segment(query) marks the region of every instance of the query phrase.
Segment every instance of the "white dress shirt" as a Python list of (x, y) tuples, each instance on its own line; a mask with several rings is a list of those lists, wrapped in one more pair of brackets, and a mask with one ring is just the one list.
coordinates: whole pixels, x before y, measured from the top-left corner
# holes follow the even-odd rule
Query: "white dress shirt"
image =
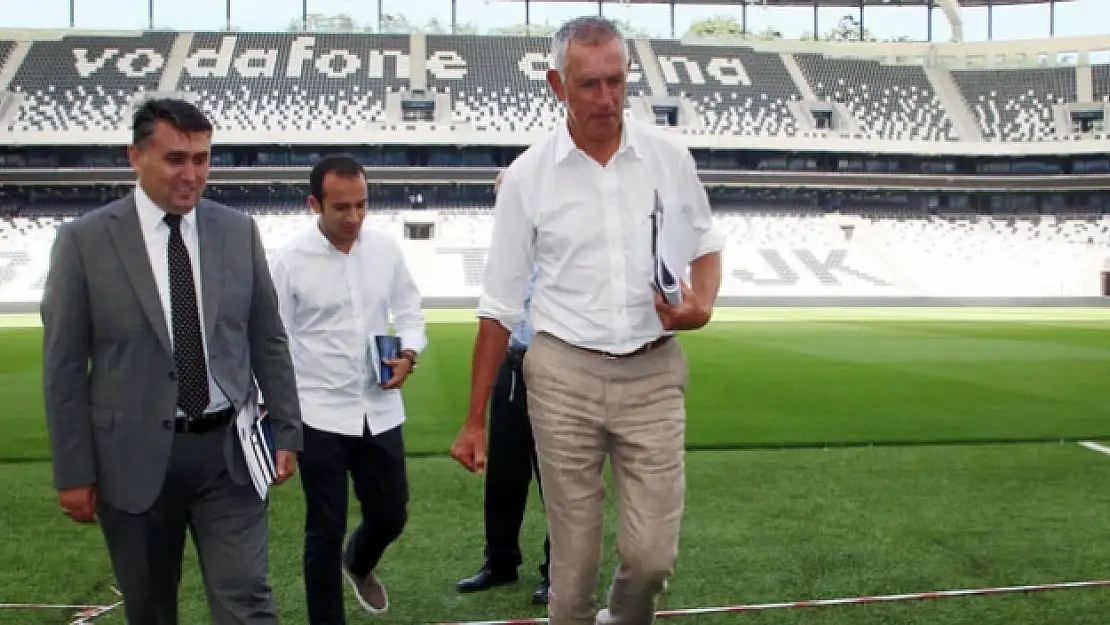
[(354, 246), (347, 255), (336, 249), (314, 224), (288, 242), (271, 260), (271, 271), (278, 296), (280, 312), (289, 338), (304, 424), (329, 433), (361, 436), (367, 427), (374, 436), (400, 425), (406, 420), (400, 389), (383, 390), (367, 354), (375, 336), (389, 334), (391, 312), (395, 331), (401, 340), (402, 348), (421, 353), (426, 346), (425, 323), (421, 308), (421, 295), (404, 260), (400, 245), (388, 234), (364, 225)]
[[(169, 227), (163, 220), (166, 213), (152, 201), (142, 188), (136, 185), (134, 196), (142, 234), (164, 314), (168, 334), (172, 346), (174, 342), (168, 257)], [(201, 323), (201, 332), (206, 364), (209, 360), (208, 339), (204, 325), (204, 311), (199, 244), (196, 213), (195, 209), (184, 215), (181, 221), (180, 231), (191, 262), (199, 316)], [(231, 403), (215, 381), (208, 366), (208, 380), (210, 403), (204, 412), (216, 412), (230, 407)], [(177, 415), (184, 416), (180, 408)]]
[(630, 353), (665, 334), (655, 306), (652, 285), (651, 214), (654, 208), (654, 192), (658, 190), (665, 205), (685, 210), (701, 240), (695, 257), (722, 250), (724, 238), (713, 230), (708, 199), (690, 152), (651, 126), (626, 119), (621, 145), (607, 166), (600, 165), (576, 147), (565, 125), (521, 154), (505, 171), (497, 198), (494, 223), (477, 315), (498, 320), (506, 328), (515, 328), (523, 315), (523, 303), (534, 265), (538, 273), (531, 311), (535, 332), (545, 332), (576, 346), (617, 354)]

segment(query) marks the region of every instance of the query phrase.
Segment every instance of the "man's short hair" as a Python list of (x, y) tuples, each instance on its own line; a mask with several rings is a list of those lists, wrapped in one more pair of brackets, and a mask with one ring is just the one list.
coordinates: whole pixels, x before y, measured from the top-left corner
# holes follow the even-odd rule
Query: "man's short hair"
[(345, 153), (326, 155), (311, 170), (309, 181), (311, 195), (322, 202), (324, 198), (324, 180), (328, 173), (333, 173), (340, 176), (353, 176), (360, 175), (365, 178), (365, 168), (351, 155)]
[(150, 137), (155, 131), (156, 126), (159, 121), (165, 122), (180, 132), (191, 134), (196, 133), (213, 133), (213, 125), (199, 108), (186, 100), (165, 98), (167, 99), (148, 99), (134, 110), (132, 127), (133, 131), (132, 144), (139, 145)]
[(568, 50), (570, 43), (575, 42), (586, 45), (595, 45), (607, 43), (614, 38), (621, 42), (626, 64), (630, 56), (627, 43), (617, 23), (601, 16), (589, 15), (572, 19), (563, 24), (552, 37), (550, 57), (550, 66), (558, 72), (561, 76), (565, 77)]

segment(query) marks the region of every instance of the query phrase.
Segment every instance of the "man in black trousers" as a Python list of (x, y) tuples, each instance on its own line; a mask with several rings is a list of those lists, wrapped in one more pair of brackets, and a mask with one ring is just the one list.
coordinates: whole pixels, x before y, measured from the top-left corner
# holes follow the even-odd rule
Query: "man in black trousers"
[[(525, 354), (533, 333), (528, 312), (530, 305), (530, 294), (525, 302), (524, 322), (512, 333), (505, 358), (501, 365), (490, 403), (489, 455), (486, 470), (484, 505), (486, 538), (485, 561), (477, 573), (458, 582), (456, 587), (459, 592), (474, 592), (512, 583), (518, 580), (517, 569), (522, 562), (519, 537), (532, 476), (534, 473), (542, 497), (537, 458), (528, 414), (527, 397), (522, 368)], [(545, 537), (544, 559), (539, 568), (541, 582), (531, 597), (534, 604), (546, 604), (548, 600), (549, 581), (550, 541)]]
[[(518, 580), (517, 568), (523, 562), (518, 542), (531, 480), (534, 473), (542, 497), (537, 458), (527, 408), (527, 397), (522, 368), (524, 356), (533, 334), (527, 312), (530, 301), (525, 302), (525, 321), (512, 334), (509, 348), (501, 366), (490, 403), (489, 456), (487, 460), (484, 502), (486, 537), (485, 562), (476, 574), (457, 582), (458, 592), (474, 592), (512, 583)], [(533, 604), (547, 604), (549, 587), (548, 568), (550, 557), (550, 541), (545, 537), (544, 559), (539, 568), (541, 582), (532, 595)]]
[[(304, 445), (297, 457), (305, 499), (304, 579), (307, 615), (307, 625), (346, 625), (342, 581), (345, 576), (358, 603), (367, 612), (376, 616), (389, 610), (389, 596), (377, 569), (387, 549), (400, 537), (407, 522), (408, 486), (402, 429), (406, 418), (401, 390), (427, 343), (420, 293), (397, 241), (388, 233), (364, 224), (368, 206), (368, 190), (364, 167), (347, 154), (324, 157), (311, 171), (309, 204), (317, 219), (275, 253), (270, 264), (281, 317), (288, 332), (304, 424)], [(393, 332), (400, 340), (399, 354), (391, 359), (377, 352), (377, 338), (390, 334), (391, 318)], [(360, 508), (360, 521), (343, 547), (348, 518), (348, 493), (351, 485)]]

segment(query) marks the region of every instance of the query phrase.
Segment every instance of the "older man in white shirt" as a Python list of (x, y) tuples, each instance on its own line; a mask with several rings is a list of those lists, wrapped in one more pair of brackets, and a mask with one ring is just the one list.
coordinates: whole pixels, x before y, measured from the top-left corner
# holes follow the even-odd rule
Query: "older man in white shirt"
[[(287, 330), (304, 417), (305, 443), (298, 459), (307, 508), (304, 565), (308, 624), (343, 625), (342, 570), (364, 609), (374, 615), (386, 611), (389, 597), (375, 570), (386, 548), (400, 536), (407, 519), (408, 491), (402, 432), (405, 415), (400, 391), (426, 344), (425, 324), (421, 309), (421, 295), (405, 263), (399, 243), (388, 234), (364, 225), (368, 193), (363, 167), (348, 155), (324, 157), (311, 171), (309, 202), (317, 217), (312, 227), (294, 238), (274, 255), (271, 266), (281, 314)], [(402, 347), (398, 358), (384, 360), (393, 373), (389, 379), (379, 379), (374, 337), (389, 334), (390, 314)], [(348, 508), (348, 473), (361, 508), (362, 521), (343, 548)]]
[[(522, 304), (533, 266), (539, 271), (531, 311), (536, 334), (524, 362), (529, 408), (544, 489), (552, 552), (549, 615), (551, 625), (644, 625), (653, 621), (655, 604), (676, 559), (685, 491), (684, 450), (687, 363), (674, 332), (702, 328), (710, 319), (720, 283), (722, 238), (712, 230), (710, 208), (691, 154), (652, 127), (622, 118), (629, 61), (627, 45), (612, 22), (596, 16), (569, 21), (554, 35), (549, 83), (567, 109), (566, 124), (519, 156), (503, 174), (478, 312), (469, 412), (451, 454), (473, 472), (483, 470), (485, 459), (484, 408), (510, 331), (522, 315)], [(686, 215), (697, 245), (681, 305), (671, 305), (653, 291), (652, 220), (656, 192), (666, 207)], [(604, 463), (609, 456), (620, 497), (618, 544), (620, 563), (610, 588), (608, 608), (597, 614), (593, 600), (603, 535)]]

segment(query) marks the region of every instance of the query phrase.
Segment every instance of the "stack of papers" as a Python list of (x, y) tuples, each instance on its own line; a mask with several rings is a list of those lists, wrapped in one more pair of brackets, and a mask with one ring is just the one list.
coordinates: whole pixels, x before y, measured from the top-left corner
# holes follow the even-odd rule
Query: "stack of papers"
[(699, 240), (691, 221), (680, 206), (665, 207), (660, 194), (656, 189), (655, 194), (655, 205), (651, 215), (652, 223), (653, 282), (655, 287), (669, 304), (676, 306), (682, 303), (682, 281), (687, 279), (688, 269), (696, 254)]
[(256, 400), (253, 395), (238, 413), (236, 423), (241, 446), (252, 482), (261, 500), (266, 501), (269, 488), (277, 479), (276, 458), (272, 425), (267, 417), (262, 415)]

